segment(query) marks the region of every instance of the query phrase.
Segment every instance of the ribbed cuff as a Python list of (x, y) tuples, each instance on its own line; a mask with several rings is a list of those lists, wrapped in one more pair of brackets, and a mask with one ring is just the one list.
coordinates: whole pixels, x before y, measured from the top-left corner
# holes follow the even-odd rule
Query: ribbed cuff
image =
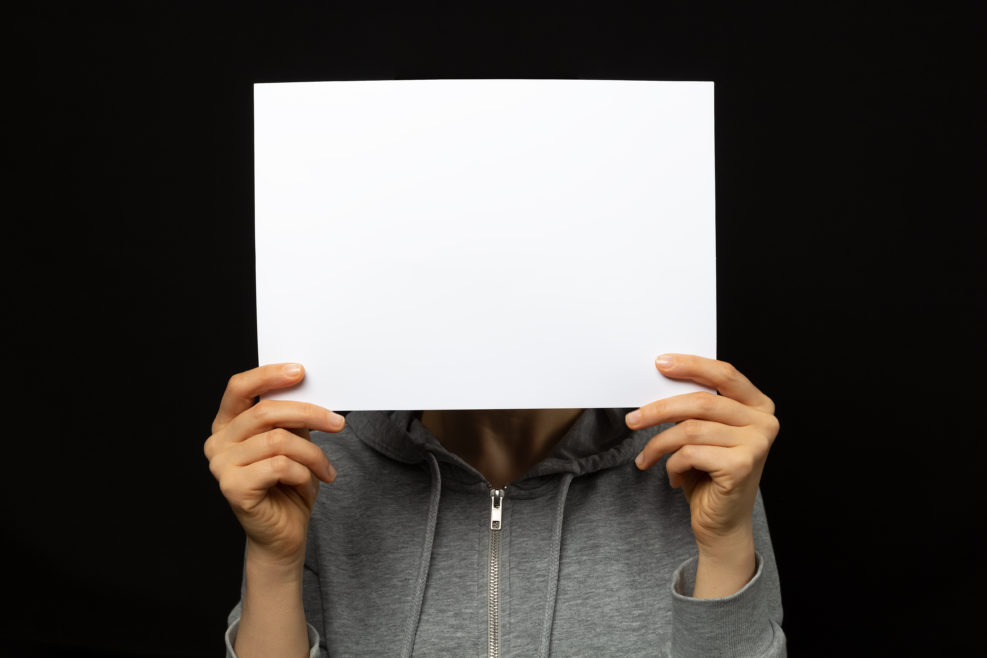
[(785, 639), (776, 637), (775, 625), (769, 617), (768, 594), (762, 586), (763, 556), (755, 550), (756, 570), (754, 575), (744, 587), (730, 596), (713, 599), (700, 599), (685, 595), (694, 591), (698, 556), (692, 557), (677, 568), (671, 579), (673, 623), (670, 650), (674, 658), (707, 658), (711, 656), (740, 657), (785, 655)]
[[(311, 624), (307, 624), (308, 641), (310, 649), (309, 654), (309, 658), (325, 658), (325, 654), (321, 651), (320, 644), (320, 637), (317, 631)], [(237, 658), (233, 648), (234, 647), (240, 619), (238, 616), (230, 625), (225, 634), (226, 654), (226, 658)]]

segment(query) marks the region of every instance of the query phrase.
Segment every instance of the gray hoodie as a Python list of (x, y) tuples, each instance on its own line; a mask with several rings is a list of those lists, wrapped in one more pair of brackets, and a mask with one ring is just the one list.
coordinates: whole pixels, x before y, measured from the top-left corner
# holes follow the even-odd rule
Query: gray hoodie
[[(444, 448), (413, 411), (356, 411), (348, 413), (346, 429), (337, 434), (311, 433), (339, 472), (336, 481), (322, 486), (309, 525), (303, 593), (312, 656), (693, 656), (786, 656), (779, 580), (761, 494), (757, 495), (753, 518), (757, 573), (738, 593), (719, 599), (692, 598), (698, 553), (683, 490), (669, 488), (664, 459), (647, 471), (639, 471), (632, 461), (650, 437), (671, 424), (631, 432), (623, 421), (628, 409), (586, 409), (547, 457), (503, 490), (495, 490), (474, 467)], [(231, 657), (243, 599), (228, 616), (227, 655)]]

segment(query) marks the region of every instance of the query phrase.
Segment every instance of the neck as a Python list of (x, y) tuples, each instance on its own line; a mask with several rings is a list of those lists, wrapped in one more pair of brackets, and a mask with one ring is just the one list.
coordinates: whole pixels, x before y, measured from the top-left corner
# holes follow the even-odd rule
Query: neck
[(515, 410), (425, 410), (421, 417), (422, 424), (438, 438), (445, 448), (461, 457), (479, 471), (492, 486), (501, 487), (524, 475), (532, 466), (549, 454), (556, 444), (574, 423), (583, 409), (519, 409)]

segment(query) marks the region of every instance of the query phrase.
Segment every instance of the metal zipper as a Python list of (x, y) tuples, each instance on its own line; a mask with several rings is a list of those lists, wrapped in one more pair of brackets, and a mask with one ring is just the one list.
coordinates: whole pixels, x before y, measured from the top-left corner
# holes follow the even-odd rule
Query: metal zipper
[(499, 570), (502, 521), (502, 503), (507, 487), (503, 489), (490, 488), (491, 504), (490, 529), (489, 593), (488, 598), (488, 654), (490, 658), (498, 658), (500, 641), (499, 606)]

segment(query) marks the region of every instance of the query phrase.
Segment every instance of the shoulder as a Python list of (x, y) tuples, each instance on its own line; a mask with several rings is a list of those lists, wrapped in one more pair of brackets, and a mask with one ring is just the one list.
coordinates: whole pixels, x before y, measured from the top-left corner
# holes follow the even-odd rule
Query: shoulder
[(368, 445), (348, 425), (339, 433), (328, 433), (313, 430), (310, 434), (312, 442), (322, 449), (337, 472), (336, 481), (320, 486), (319, 503), (327, 503), (330, 497), (335, 505), (344, 505), (348, 501), (363, 508), (366, 501), (388, 495), (388, 491), (393, 491), (396, 485), (405, 487), (413, 485), (428, 487), (430, 478), (426, 462), (408, 463), (393, 459)]

